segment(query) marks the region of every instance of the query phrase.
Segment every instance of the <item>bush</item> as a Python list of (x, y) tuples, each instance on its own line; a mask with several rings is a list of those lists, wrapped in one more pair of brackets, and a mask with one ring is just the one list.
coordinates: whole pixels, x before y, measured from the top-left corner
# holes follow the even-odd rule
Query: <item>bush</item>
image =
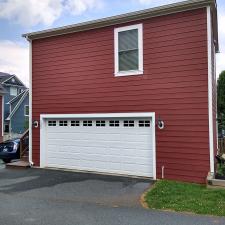
[(221, 164), (223, 163), (219, 164), (218, 169), (218, 174), (224, 176), (225, 176), (225, 164)]

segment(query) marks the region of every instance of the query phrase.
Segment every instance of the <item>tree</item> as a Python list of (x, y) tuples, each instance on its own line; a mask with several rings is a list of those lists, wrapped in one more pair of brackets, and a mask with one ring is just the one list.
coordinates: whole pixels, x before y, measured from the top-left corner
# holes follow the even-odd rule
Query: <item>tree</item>
[(220, 131), (225, 130), (225, 71), (222, 71), (220, 75), (218, 80), (217, 89), (217, 104), (218, 120), (218, 124), (219, 132), (222, 132)]

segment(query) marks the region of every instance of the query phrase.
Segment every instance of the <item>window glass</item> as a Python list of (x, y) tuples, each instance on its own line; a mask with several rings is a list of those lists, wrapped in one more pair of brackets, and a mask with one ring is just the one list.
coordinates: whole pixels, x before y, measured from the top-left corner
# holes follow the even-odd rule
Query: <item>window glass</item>
[(13, 87), (10, 87), (10, 95), (13, 96), (17, 96), (17, 88)]
[(25, 105), (24, 110), (25, 111), (24, 114), (25, 116), (29, 116), (29, 106), (27, 105)]
[(118, 37), (119, 53), (119, 71), (124, 71), (137, 70), (139, 69), (138, 48), (138, 29), (132, 29), (134, 30), (123, 31), (118, 33)]

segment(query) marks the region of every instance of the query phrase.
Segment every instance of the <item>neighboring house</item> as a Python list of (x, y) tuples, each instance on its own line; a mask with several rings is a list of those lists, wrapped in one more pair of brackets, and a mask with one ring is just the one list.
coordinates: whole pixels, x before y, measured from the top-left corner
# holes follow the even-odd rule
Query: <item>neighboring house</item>
[(4, 100), (3, 100), (5, 93), (5, 91), (2, 85), (0, 83), (0, 144), (3, 140), (3, 134), (4, 136), (3, 126), (3, 120), (4, 122), (3, 115), (4, 106), (3, 104)]
[(196, 1), (190, 0), (182, 2), (122, 15), (24, 35), (30, 43), (30, 65), (32, 65), (30, 77), (30, 99), (32, 103), (30, 110), (30, 134), (30, 163), (36, 166), (72, 169), (105, 173), (146, 177), (155, 179), (162, 178), (201, 183), (205, 183), (208, 172), (213, 173), (215, 168), (214, 159), (217, 150), (215, 54), (218, 50), (217, 13), (215, 0), (202, 0)]
[(9, 104), (10, 106), (10, 113), (8, 117), (7, 116), (6, 121), (8, 121), (10, 133), (11, 137), (12, 136), (15, 134), (23, 134), (26, 129), (28, 129), (29, 119), (29, 90), (27, 89), (15, 97), (6, 104)]
[[(8, 118), (11, 112), (10, 111), (10, 104), (8, 104), (11, 100), (18, 96), (19, 95), (20, 97), (22, 92), (23, 94), (26, 89), (27, 91), (27, 88), (23, 83), (16, 75), (12, 75), (7, 73), (4, 73), (0, 72), (0, 82), (2, 86), (3, 86), (5, 91), (4, 100), (4, 131), (7, 135), (7, 133), (11, 133), (14, 131), (10, 130), (10, 129), (9, 125), (10, 126)], [(17, 123), (21, 123), (24, 119), (24, 116), (20, 117), (22, 118), (17, 118), (19, 119), (13, 122)], [(24, 129), (20, 129), (18, 134), (23, 133), (24, 131)], [(18, 125), (16, 124), (12, 124), (12, 121), (11, 123), (11, 127), (14, 127)], [(24, 106), (25, 105), (21, 104), (18, 106), (24, 108)]]

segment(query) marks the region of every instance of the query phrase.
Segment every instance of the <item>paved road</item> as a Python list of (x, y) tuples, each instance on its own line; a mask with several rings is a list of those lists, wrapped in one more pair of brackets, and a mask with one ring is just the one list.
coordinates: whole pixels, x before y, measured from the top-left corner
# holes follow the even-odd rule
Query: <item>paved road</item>
[(220, 225), (225, 224), (225, 218), (201, 216), (174, 213), (143, 209), (139, 202), (139, 195), (151, 185), (149, 182), (138, 180), (75, 173), (67, 172), (34, 169), (24, 170), (14, 170), (0, 169), (0, 224), (5, 225), (87, 225), (178, 225), (209, 225), (216, 224)]

